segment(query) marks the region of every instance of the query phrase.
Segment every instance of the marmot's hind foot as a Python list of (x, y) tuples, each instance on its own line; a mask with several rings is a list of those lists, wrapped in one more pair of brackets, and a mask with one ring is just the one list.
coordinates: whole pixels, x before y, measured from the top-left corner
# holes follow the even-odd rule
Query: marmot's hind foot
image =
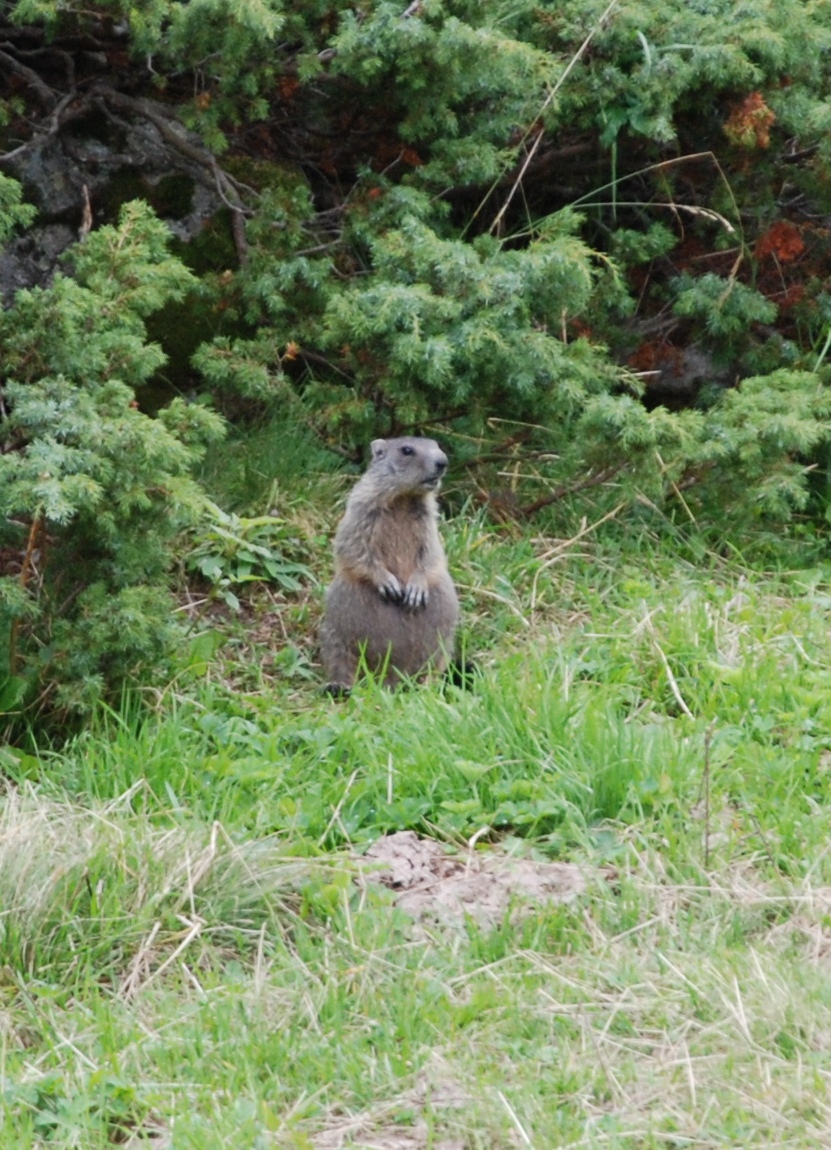
[(330, 682), (324, 685), (321, 689), (321, 694), (325, 695), (337, 700), (348, 698), (351, 694), (351, 687), (342, 683)]

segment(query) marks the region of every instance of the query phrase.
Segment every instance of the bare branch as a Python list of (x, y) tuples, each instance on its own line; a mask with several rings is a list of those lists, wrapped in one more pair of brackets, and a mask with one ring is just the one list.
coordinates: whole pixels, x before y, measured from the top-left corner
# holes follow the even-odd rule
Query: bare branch
[(36, 94), (46, 109), (50, 111), (55, 108), (58, 99), (55, 93), (34, 70), (21, 63), (17, 58), (0, 49), (0, 64), (23, 78)]
[(590, 475), (574, 483), (558, 487), (545, 496), (539, 498), (531, 503), (519, 508), (519, 515), (523, 518), (528, 518), (538, 511), (559, 501), (565, 497), (603, 484), (611, 480), (622, 470), (622, 466), (612, 466), (603, 469), (594, 475)]
[(64, 125), (85, 115), (94, 105), (92, 100), (89, 96), (79, 97), (77, 92), (73, 90), (62, 97), (54, 108), (47, 124), (42, 128), (30, 139), (9, 152), (0, 154), (0, 163), (8, 163), (27, 152), (41, 145), (45, 140), (58, 133)]
[(247, 242), (244, 229), (245, 217), (248, 213), (239, 194), (235, 181), (221, 169), (215, 158), (210, 152), (186, 138), (177, 128), (177, 121), (168, 118), (158, 106), (145, 99), (131, 97), (110, 88), (98, 88), (98, 94), (107, 104), (142, 117), (154, 125), (164, 140), (183, 156), (201, 169), (210, 173), (212, 184), (232, 214), (232, 228), (237, 255), (242, 264), (247, 258)]
[(92, 229), (93, 221), (93, 216), (88, 186), (84, 183), (83, 188), (83, 206), (82, 221), (79, 230), (79, 239), (82, 243), (89, 234)]

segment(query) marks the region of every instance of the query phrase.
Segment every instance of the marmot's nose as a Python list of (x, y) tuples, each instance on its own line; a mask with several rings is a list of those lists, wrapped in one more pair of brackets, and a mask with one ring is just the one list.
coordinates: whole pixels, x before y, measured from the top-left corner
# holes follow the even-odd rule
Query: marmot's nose
[(448, 462), (446, 457), (443, 456), (435, 459), (435, 470), (439, 475), (443, 474), (447, 467)]

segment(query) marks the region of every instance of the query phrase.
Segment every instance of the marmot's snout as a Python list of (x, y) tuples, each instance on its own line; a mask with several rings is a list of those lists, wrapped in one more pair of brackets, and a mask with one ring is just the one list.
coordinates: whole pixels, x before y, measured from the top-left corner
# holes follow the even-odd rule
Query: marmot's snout
[(423, 481), (423, 485), (430, 488), (435, 488), (440, 482), (448, 465), (448, 461), (446, 456), (442, 455), (441, 457), (437, 457), (433, 459), (434, 474), (428, 477)]

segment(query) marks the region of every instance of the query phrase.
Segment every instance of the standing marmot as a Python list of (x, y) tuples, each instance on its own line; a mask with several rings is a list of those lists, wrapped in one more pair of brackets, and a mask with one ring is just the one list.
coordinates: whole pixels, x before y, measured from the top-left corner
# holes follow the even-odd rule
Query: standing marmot
[(328, 590), (320, 640), (328, 691), (342, 694), (353, 685), (362, 656), (370, 672), (383, 673), (385, 685), (394, 686), (402, 676), (414, 676), (430, 667), (442, 671), (451, 655), (459, 608), (438, 529), (437, 493), (448, 459), (435, 441), (426, 438), (408, 437), (373, 441), (371, 463), (350, 494), (334, 543), (336, 574)]

